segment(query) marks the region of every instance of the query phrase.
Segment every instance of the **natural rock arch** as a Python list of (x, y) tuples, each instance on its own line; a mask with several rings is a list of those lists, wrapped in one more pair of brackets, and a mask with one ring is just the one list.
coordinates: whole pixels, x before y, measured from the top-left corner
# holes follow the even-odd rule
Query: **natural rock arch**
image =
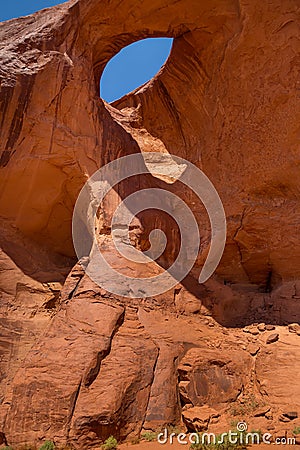
[[(268, 380), (258, 395), (269, 395), (275, 412), (288, 404), (290, 396), (285, 376), (288, 371), (297, 379), (299, 355), (295, 346), (262, 349), (257, 370), (250, 379), (254, 348), (245, 354), (247, 339), (237, 326), (260, 321), (282, 323), (299, 320), (299, 237), (296, 231), (299, 220), (299, 157), (296, 146), (296, 132), (298, 125), (296, 97), (297, 81), (295, 54), (298, 45), (296, 27), (298, 0), (245, 2), (232, 0), (180, 1), (158, 0), (135, 2), (102, 1), (99, 9), (99, 0), (72, 0), (66, 4), (0, 25), (1, 100), (0, 137), (2, 142), (0, 215), (6, 219), (1, 225), (5, 232), (1, 277), (3, 324), (5, 340), (1, 369), (6, 377), (0, 388), (3, 399), (2, 427), (9, 443), (16, 445), (41, 440), (45, 436), (60, 443), (70, 440), (79, 448), (99, 445), (105, 436), (113, 432), (121, 438), (135, 437), (145, 424), (149, 428), (179, 421), (180, 413), (177, 391), (177, 367), (183, 355), (188, 354), (193, 372), (188, 381), (191, 390), (202, 367), (214, 367), (215, 373), (238, 373), (229, 398), (236, 399), (244, 385), (250, 390)], [(113, 297), (91, 284), (78, 264), (71, 271), (63, 288), (61, 284), (71, 266), (74, 255), (71, 236), (72, 210), (81, 186), (98, 167), (119, 156), (132, 152), (146, 151), (150, 148), (177, 154), (197, 164), (211, 179), (221, 195), (228, 221), (228, 239), (224, 256), (214, 279), (201, 288), (192, 286), (193, 274), (188, 282), (162, 297), (143, 304)], [(148, 83), (143, 91), (107, 106), (98, 97), (99, 77), (107, 61), (123, 47), (137, 40), (155, 36), (174, 37), (174, 47), (163, 74)], [(199, 269), (209, 244), (209, 230), (200, 207), (195, 212), (204, 233), (204, 245), (195, 272)], [(121, 196), (136, 186), (127, 184), (103, 209), (106, 215), (103, 225), (104, 239), (111, 208)], [(208, 318), (199, 325), (199, 311), (215, 316), (220, 323), (235, 326), (240, 340)], [(274, 287), (270, 271), (283, 283), (275, 292), (261, 293), (258, 289)], [(276, 378), (269, 378), (277, 349), (283, 364), (276, 364)], [(162, 182), (148, 175), (143, 182), (145, 187)], [(214, 405), (215, 397), (208, 398), (200, 391), (198, 398)], [(299, 406), (299, 386), (292, 393)], [(220, 347), (207, 349), (210, 339)], [(183, 198), (191, 205), (193, 200), (184, 192)], [(164, 118), (163, 126), (157, 115), (157, 110)]]

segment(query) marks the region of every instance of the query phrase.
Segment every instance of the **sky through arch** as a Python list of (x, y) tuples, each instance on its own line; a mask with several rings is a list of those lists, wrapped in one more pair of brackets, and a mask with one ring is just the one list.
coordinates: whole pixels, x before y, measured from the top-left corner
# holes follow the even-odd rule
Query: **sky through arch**
[(105, 68), (100, 81), (100, 96), (109, 103), (118, 99), (142, 85), (146, 82), (153, 78), (167, 60), (171, 50), (173, 39), (169, 38), (148, 38), (136, 42), (124, 48), (109, 61)]

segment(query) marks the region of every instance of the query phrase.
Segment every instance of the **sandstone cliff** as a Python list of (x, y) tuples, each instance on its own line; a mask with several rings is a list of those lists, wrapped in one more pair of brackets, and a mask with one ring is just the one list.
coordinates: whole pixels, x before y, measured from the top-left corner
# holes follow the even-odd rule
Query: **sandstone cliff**
[[(70, 443), (77, 449), (96, 448), (111, 434), (120, 439), (133, 439), (144, 429), (154, 429), (183, 420), (188, 429), (228, 427), (231, 419), (245, 419), (254, 426), (279, 434), (300, 424), (288, 412), (300, 412), (300, 331), (294, 323), (300, 322), (299, 154), (299, 1), (189, 0), (116, 1), (72, 0), (62, 5), (0, 24), (0, 87), (1, 191), (0, 200), (1, 234), (0, 282), (1, 308), (0, 374), (1, 430), (9, 443), (15, 446), (51, 439), (60, 444)], [(212, 180), (223, 202), (228, 228), (225, 252), (214, 277), (200, 287), (195, 281), (209, 248), (210, 230), (208, 218), (201, 204), (195, 204), (191, 193), (174, 183), (167, 188), (181, 196), (194, 212), (202, 232), (201, 252), (190, 275), (173, 290), (155, 298), (131, 299), (114, 296), (95, 285), (76, 261), (71, 234), (72, 213), (78, 193), (89, 176), (106, 163), (127, 154), (151, 151), (165, 152), (185, 158), (199, 167)], [(175, 38), (170, 58), (156, 77), (144, 86), (109, 106), (99, 96), (99, 80), (106, 63), (123, 47), (139, 39), (163, 36)], [(111, 244), (110, 217), (117, 203), (138, 187), (165, 187), (166, 183), (149, 173), (141, 179), (125, 183), (102, 205), (100, 233), (117, 268), (119, 261)], [(146, 246), (150, 229), (163, 228), (169, 240), (161, 265), (172, 262), (180, 245), (171, 219), (160, 213), (139, 218), (135, 237), (141, 248)], [(203, 416), (202, 406), (213, 408), (219, 415), (218, 424)], [(280, 340), (267, 344), (274, 324)], [(139, 276), (139, 270), (128, 262), (127, 269)]]

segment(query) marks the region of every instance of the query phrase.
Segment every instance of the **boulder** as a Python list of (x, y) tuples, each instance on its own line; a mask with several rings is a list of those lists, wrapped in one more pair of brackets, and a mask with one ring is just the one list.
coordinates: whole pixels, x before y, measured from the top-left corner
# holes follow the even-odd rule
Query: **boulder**
[(269, 344), (276, 342), (279, 340), (279, 334), (277, 333), (273, 333), (267, 337), (266, 343)]
[(196, 432), (202, 432), (207, 430), (210, 423), (212, 422), (216, 423), (220, 415), (217, 411), (209, 407), (205, 406), (200, 407), (196, 406), (183, 411), (183, 420), (189, 431)]

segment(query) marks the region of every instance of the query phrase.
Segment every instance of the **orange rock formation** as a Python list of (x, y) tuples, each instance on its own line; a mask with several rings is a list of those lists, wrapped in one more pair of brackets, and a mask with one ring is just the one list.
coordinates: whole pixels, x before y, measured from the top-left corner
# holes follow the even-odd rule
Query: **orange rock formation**
[[(253, 427), (279, 434), (300, 425), (299, 419), (288, 412), (300, 412), (300, 331), (287, 325), (300, 322), (299, 155), (299, 0), (240, 0), (158, 0), (126, 1), (72, 0), (64, 4), (0, 24), (0, 137), (1, 141), (0, 178), (1, 253), (0, 268), (1, 319), (0, 364), (1, 436), (14, 446), (50, 439), (59, 444), (71, 443), (76, 449), (97, 448), (110, 434), (120, 439), (132, 439), (145, 430), (183, 421), (190, 431), (204, 426), (221, 431), (236, 419), (244, 419)], [(126, 154), (152, 151), (180, 156), (197, 165), (213, 182), (225, 207), (228, 229), (225, 253), (213, 278), (200, 287), (195, 280), (209, 248), (210, 226), (203, 206), (175, 182), (168, 189), (179, 194), (192, 209), (200, 225), (202, 240), (201, 251), (192, 273), (172, 291), (158, 297), (141, 300), (115, 297), (91, 282), (75, 259), (71, 229), (72, 213), (78, 193), (89, 176), (106, 163)], [(169, 59), (157, 76), (143, 87), (110, 105), (99, 99), (99, 80), (106, 63), (123, 47), (139, 39), (158, 36), (174, 37), (174, 44)], [(171, 219), (159, 213), (139, 218), (135, 239), (142, 248), (146, 246), (148, 233), (154, 226), (164, 229), (169, 240), (161, 265), (171, 263), (180, 245)], [(140, 180), (130, 180), (113, 193), (102, 207), (100, 234), (110, 250), (110, 217), (118, 202), (137, 187), (165, 187), (166, 183), (149, 173)], [(267, 344), (270, 331), (260, 322), (275, 325), (280, 340)], [(199, 417), (204, 405), (214, 411), (211, 416)]]

